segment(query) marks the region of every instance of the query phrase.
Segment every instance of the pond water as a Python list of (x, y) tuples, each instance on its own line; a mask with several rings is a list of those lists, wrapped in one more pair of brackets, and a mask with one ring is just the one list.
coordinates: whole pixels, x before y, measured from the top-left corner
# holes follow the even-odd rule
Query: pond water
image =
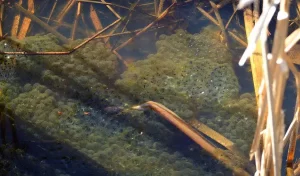
[[(256, 124), (256, 105), (249, 63), (244, 67), (239, 67), (237, 63), (245, 48), (230, 37), (226, 47), (226, 40), (219, 29), (200, 12), (198, 6), (209, 13), (211, 5), (205, 2), (183, 1), (174, 4), (170, 1), (143, 0), (133, 1), (112, 0), (108, 1), (34, 1), (34, 12), (32, 16), (33, 1), (27, 0), (19, 4), (17, 0), (4, 3), (3, 34), (8, 34), (0, 42), (0, 52), (9, 52), (0, 56), (1, 61), (0, 74), (1, 143), (0, 154), (0, 175), (64, 176), (101, 175), (139, 176), (148, 175), (154, 176), (231, 175), (235, 166), (253, 175), (254, 164), (247, 159)], [(284, 107), (288, 124), (292, 120), (295, 97), (293, 78), (289, 78)], [(245, 40), (242, 12), (238, 11), (227, 29)], [(232, 3), (218, 10), (225, 25), (233, 13)], [(224, 140), (216, 140), (216, 132), (235, 144), (233, 149), (223, 144)], [(228, 160), (217, 160), (213, 157), (223, 152)], [(165, 114), (177, 122), (177, 127), (168, 122)], [(186, 135), (188, 130), (193, 131), (197, 138)], [(209, 147), (205, 148), (199, 142), (202, 138)], [(152, 108), (144, 110), (144, 105)], [(159, 113), (154, 113), (156, 106)]]

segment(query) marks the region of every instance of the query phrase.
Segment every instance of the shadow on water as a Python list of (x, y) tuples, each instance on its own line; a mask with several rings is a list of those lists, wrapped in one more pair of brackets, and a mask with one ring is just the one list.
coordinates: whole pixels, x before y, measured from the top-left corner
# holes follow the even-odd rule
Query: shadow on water
[[(6, 117), (2, 116), (1, 119), (1, 139), (0, 156), (2, 163), (0, 163), (0, 175), (31, 175), (35, 176), (46, 175), (44, 176), (63, 175), (81, 176), (83, 175), (114, 176), (119, 174), (107, 170), (86, 156), (70, 146), (47, 135), (43, 131), (38, 129), (34, 126), (15, 116)], [(11, 119), (7, 124), (4, 119)]]

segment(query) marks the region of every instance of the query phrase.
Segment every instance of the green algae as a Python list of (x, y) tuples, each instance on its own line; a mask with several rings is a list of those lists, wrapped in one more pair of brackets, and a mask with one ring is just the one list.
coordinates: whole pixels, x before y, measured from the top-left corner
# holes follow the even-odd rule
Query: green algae
[[(58, 101), (55, 97), (44, 93), (46, 87), (38, 84), (32, 85), (26, 84), (23, 89), (26, 90), (13, 99), (10, 99), (9, 106), (14, 106), (14, 112), (23, 119), (40, 129), (47, 129), (46, 133), (60, 140), (70, 144), (78, 150), (102, 165), (108, 170), (116, 172), (120, 174), (141, 175), (167, 175), (173, 170), (179, 170), (179, 172), (188, 174), (193, 173), (192, 175), (208, 175), (202, 170), (189, 162), (192, 162), (182, 156), (175, 156), (161, 146), (154, 145), (153, 147), (150, 145), (146, 145), (152, 143), (148, 137), (138, 134), (133, 128), (127, 128), (121, 132), (116, 132), (112, 134), (108, 134), (103, 127), (99, 126), (93, 127), (89, 127), (88, 131), (83, 123), (77, 120), (74, 114), (77, 108), (74, 105), (71, 100), (62, 100)], [(182, 170), (173, 165), (173, 160), (174, 158), (178, 164), (189, 166), (189, 170)], [(137, 141), (142, 141), (146, 143), (145, 145), (139, 145)], [(56, 112), (58, 108), (62, 113), (61, 115)], [(148, 160), (150, 156), (155, 161)], [(46, 106), (41, 106), (41, 104), (46, 104)], [(163, 165), (167, 165), (164, 167), (160, 167)], [(156, 152), (150, 152), (154, 150)]]
[[(107, 133), (105, 128), (85, 126), (80, 119), (74, 118), (76, 106), (65, 100), (58, 100), (55, 92), (61, 91), (75, 94), (79, 93), (79, 99), (86, 100), (97, 97), (97, 103), (119, 106), (130, 105), (133, 99), (140, 102), (152, 100), (162, 103), (185, 119), (196, 117), (199, 112), (207, 112), (216, 111), (215, 118), (201, 117), (200, 120), (205, 119), (208, 126), (216, 129), (237, 144), (243, 151), (247, 150), (251, 139), (237, 126), (241, 125), (246, 126), (248, 133), (255, 123), (244, 120), (240, 117), (240, 111), (248, 109), (247, 112), (252, 112), (253, 106), (248, 101), (241, 103), (249, 108), (241, 109), (235, 101), (238, 97), (239, 86), (230, 62), (231, 56), (227, 50), (218, 40), (213, 38), (208, 29), (204, 29), (200, 34), (191, 35), (179, 29), (176, 34), (169, 36), (161, 36), (157, 44), (158, 53), (149, 55), (147, 59), (131, 64), (114, 86), (110, 85), (118, 75), (118, 67), (116, 57), (99, 42), (93, 41), (69, 56), (40, 56), (20, 57), (18, 61), (19, 68), (46, 86), (28, 84), (23, 87), (9, 89), (10, 91), (5, 91), (6, 102), (12, 101), (7, 106), (15, 108), (15, 113), (39, 127), (46, 129), (48, 134), (71, 145), (106, 168), (122, 174), (139, 175), (196, 175), (208, 175), (197, 165), (192, 165), (192, 161), (181, 155), (165, 150), (161, 143), (154, 143), (152, 139), (140, 135), (136, 130), (128, 128), (122, 132), (111, 134)], [(127, 119), (132, 126), (138, 127), (155, 136), (165, 136), (166, 143), (174, 133), (163, 124), (155, 120), (146, 120), (145, 115), (139, 112), (130, 112)], [(22, 45), (30, 50), (57, 51), (64, 50), (51, 35), (28, 37)], [(122, 95), (119, 91), (128, 93), (129, 97)], [(140, 140), (148, 144), (139, 146)], [(151, 113), (150, 118), (155, 116)], [(188, 165), (184, 168), (178, 167)], [(62, 112), (61, 116), (57, 112)], [(246, 113), (245, 117), (249, 117)]]
[[(200, 110), (213, 109), (226, 100), (237, 96), (239, 91), (239, 87), (237, 79), (232, 68), (230, 59), (231, 55), (219, 41), (210, 39), (211, 35), (207, 35), (209, 29), (205, 29), (198, 34), (192, 35), (180, 29), (174, 34), (170, 36), (161, 36), (156, 44), (158, 53), (150, 55), (144, 60), (136, 62), (128, 67), (128, 69), (121, 75), (121, 79), (117, 80), (116, 85), (137, 97), (142, 101), (153, 100), (161, 103), (173, 110), (180, 116), (184, 118), (191, 118), (195, 109)], [(218, 57), (212, 53), (212, 47), (218, 49)]]

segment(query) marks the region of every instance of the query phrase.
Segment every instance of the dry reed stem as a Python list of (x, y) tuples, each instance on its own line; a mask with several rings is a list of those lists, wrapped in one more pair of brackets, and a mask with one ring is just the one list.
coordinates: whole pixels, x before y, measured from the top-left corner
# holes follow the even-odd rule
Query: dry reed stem
[[(17, 13), (14, 18), (14, 19), (11, 30), (11, 36), (15, 37), (17, 36), (20, 20), (20, 13)], [(19, 0), (18, 5), (22, 5), (22, 0)]]
[[(103, 27), (101, 22), (97, 14), (97, 13), (92, 4), (90, 6), (90, 17), (92, 20), (93, 25), (96, 30), (97, 31), (102, 29)], [(109, 44), (105, 44), (107, 48), (111, 48), (110, 44), (108, 43)], [(107, 39), (103, 39), (103, 43), (105, 43), (109, 40)]]
[(211, 154), (215, 151), (216, 147), (209, 142), (202, 136), (185, 122), (177, 115), (173, 112), (164, 106), (158, 103), (151, 101), (149, 101), (141, 105), (132, 108), (135, 109), (139, 109), (143, 110), (145, 108), (149, 108), (156, 112), (167, 120), (188, 136), (198, 144), (206, 151)]
[(226, 148), (234, 153), (238, 151), (237, 150), (233, 142), (228, 139), (216, 131), (212, 129), (206, 125), (195, 119), (192, 119), (192, 120), (188, 122), (196, 129), (214, 140)]
[[(284, 124), (282, 108), (283, 97), (289, 70), (288, 65), (290, 64), (281, 58), (285, 57), (284, 48), (285, 43), (281, 41), (286, 39), (288, 23), (288, 16), (289, 2), (282, 0), (280, 6), (280, 10), (278, 14), (277, 21), (274, 44), (273, 45), (272, 55), (268, 56), (267, 41), (267, 28), (272, 17), (276, 9), (275, 4), (270, 4), (265, 0), (262, 14), (251, 32), (249, 44), (240, 61), (240, 65), (243, 65), (245, 61), (255, 50), (258, 39), (260, 38), (263, 60), (264, 79), (261, 85), (260, 94), (262, 94), (259, 98), (259, 117), (254, 139), (250, 153), (250, 156), (255, 155), (256, 159), (257, 175), (280, 175), (282, 155), (284, 143)], [(259, 146), (260, 136), (259, 131), (263, 132), (263, 148), (261, 162), (257, 161), (259, 160), (258, 152), (260, 152)], [(268, 112), (266, 129), (261, 131), (264, 125), (265, 117), (263, 115), (268, 107)], [(271, 59), (271, 61), (267, 60)], [(292, 146), (293, 150), (294, 146)]]
[[(250, 60), (252, 73), (252, 77), (254, 85), (255, 92), (257, 103), (258, 103), (259, 90), (260, 84), (262, 80), (262, 74), (263, 76), (261, 65), (262, 65), (261, 52), (260, 46), (260, 42), (258, 42), (257, 47), (255, 52), (254, 50), (254, 54), (250, 55)], [(254, 27), (254, 23), (253, 14), (252, 10), (250, 8), (246, 8), (244, 11), (244, 17), (245, 29), (248, 42), (248, 44), (249, 44), (251, 40), (250, 35), (251, 35), (251, 31)]]
[(3, 36), (3, 20), (4, 8), (4, 4), (1, 4), (0, 7), (0, 38), (4, 37)]
[(15, 8), (19, 11), (23, 13), (31, 19), (42, 27), (49, 32), (53, 34), (57, 37), (58, 37), (58, 39), (64, 43), (68, 43), (69, 42), (68, 39), (51, 27), (46, 23), (41, 20), (35, 16), (30, 12), (25, 9), (21, 6), (17, 4), (15, 4)]
[[(267, 129), (266, 137), (264, 141), (264, 146), (268, 146), (270, 145), (272, 149), (271, 150), (272, 152), (269, 151), (269, 148), (264, 148), (265, 151), (266, 149), (266, 159), (269, 159), (271, 155), (273, 158), (273, 163), (275, 170), (274, 174), (277, 176), (278, 170), (278, 161), (275, 159), (278, 159), (278, 147), (275, 143), (279, 142), (276, 137), (276, 131), (277, 125), (276, 127), (275, 117), (274, 100), (272, 88), (272, 82), (271, 77), (272, 79), (272, 73), (270, 73), (270, 70), (268, 62), (267, 54), (268, 52), (266, 44), (267, 40), (267, 32), (266, 34), (268, 24), (264, 23), (263, 26), (262, 30), (260, 33), (261, 46), (262, 50), (263, 64), (263, 68), (264, 72), (263, 77), (265, 82), (265, 86), (267, 98), (267, 104), (268, 112), (267, 125), (266, 129)], [(266, 164), (266, 170), (268, 170), (269, 161)], [(270, 140), (269, 138), (270, 135)]]
[(265, 101), (266, 97), (265, 99), (266, 94), (263, 92), (265, 91), (264, 86), (264, 80), (262, 80), (261, 86), (258, 92), (259, 95), (258, 100), (258, 111), (257, 126), (255, 132), (253, 142), (250, 151), (250, 159), (252, 160), (255, 154), (259, 149), (260, 151), (259, 144), (260, 146), (261, 136), (262, 138), (261, 132), (265, 126), (267, 118), (267, 102)]
[(298, 28), (298, 29), (292, 32), (285, 40), (285, 47), (284, 51), (286, 52), (290, 51), (293, 46), (300, 40), (300, 28)]
[[(248, 46), (245, 51), (240, 60), (239, 65), (242, 66), (243, 66), (248, 58), (254, 53), (256, 48), (260, 48), (261, 47), (257, 47), (257, 43), (260, 37), (261, 32), (264, 25), (268, 25), (270, 22), (276, 10), (276, 8), (275, 4), (270, 4), (272, 5), (267, 6), (265, 10), (262, 13), (259, 19), (253, 28), (253, 29), (249, 27), (246, 26), (246, 31), (247, 35), (248, 39)], [(252, 12), (248, 7), (245, 11), (244, 17), (245, 21), (245, 25), (249, 23), (249, 26), (253, 26), (253, 16)], [(248, 32), (250, 30), (251, 32), (248, 36)], [(250, 12), (252, 14), (247, 14)]]
[(247, 43), (242, 39), (233, 33), (232, 31), (228, 30), (228, 34), (239, 43), (240, 43), (242, 46), (247, 47)]
[(94, 8), (92, 4), (90, 4), (90, 11), (89, 15), (92, 21), (94, 27), (96, 31), (98, 31), (102, 29), (103, 27), (101, 22), (97, 14), (95, 9)]
[[(18, 39), (24, 39), (26, 36), (29, 29), (31, 23), (31, 19), (27, 17), (24, 17), (21, 27), (18, 34)], [(34, 1), (32, 0), (28, 0), (28, 11), (33, 14), (34, 12)]]
[[(121, 19), (121, 17), (110, 5), (106, 5), (107, 8), (119, 19)], [(101, 2), (106, 3), (106, 1), (105, 0), (101, 0)]]
[(208, 153), (234, 172), (234, 174), (241, 176), (246, 176), (250, 175), (249, 173), (245, 171), (242, 167), (240, 167), (242, 163), (238, 163), (241, 161), (237, 161), (234, 159), (240, 159), (239, 157), (235, 158), (229, 157), (226, 151), (220, 149), (215, 147), (209, 142), (201, 135), (188, 124), (172, 111), (167, 108), (161, 104), (151, 101), (149, 101), (145, 103), (144, 104), (132, 107), (133, 109), (140, 110), (144, 110), (148, 108), (154, 111), (160, 115), (166, 120), (168, 121), (176, 127), (190, 138), (204, 149)]
[(161, 13), (163, 8), (164, 2), (166, 0), (159, 0), (159, 3), (157, 13), (156, 15), (158, 18)]

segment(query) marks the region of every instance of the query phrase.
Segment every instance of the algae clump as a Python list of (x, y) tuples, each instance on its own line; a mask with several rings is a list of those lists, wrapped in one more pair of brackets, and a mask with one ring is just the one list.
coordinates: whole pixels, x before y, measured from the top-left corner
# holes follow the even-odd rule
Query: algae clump
[(192, 35), (182, 30), (178, 30), (175, 34), (168, 36), (162, 35), (156, 44), (157, 48), (157, 53), (149, 56), (144, 60), (138, 61), (129, 66), (127, 70), (121, 75), (121, 79), (117, 80), (116, 83), (120, 88), (134, 95), (141, 102), (150, 100), (159, 102), (165, 105), (183, 118), (189, 118), (198, 111), (203, 110), (212, 110), (227, 100), (238, 96), (239, 88), (238, 81), (231, 64), (231, 56), (229, 51), (218, 40), (213, 38), (208, 29), (204, 29), (198, 34)]

